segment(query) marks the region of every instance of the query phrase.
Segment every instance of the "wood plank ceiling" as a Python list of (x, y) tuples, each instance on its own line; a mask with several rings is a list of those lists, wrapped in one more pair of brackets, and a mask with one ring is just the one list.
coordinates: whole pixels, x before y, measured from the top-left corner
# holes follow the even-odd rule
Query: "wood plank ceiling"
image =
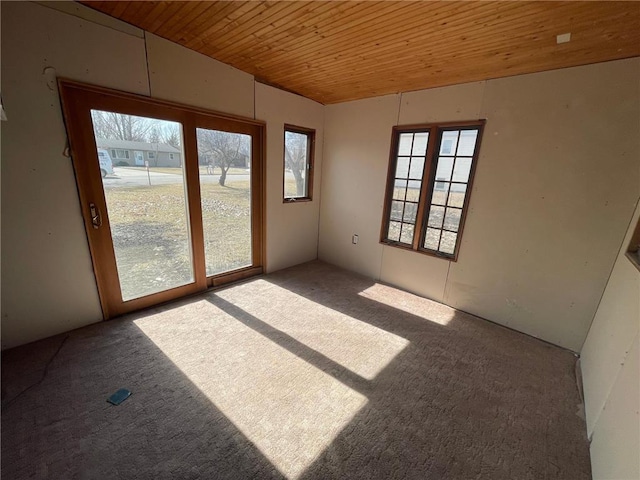
[[(640, 56), (640, 2), (535, 2), (327, 1), (236, 1), (192, 2), (85, 1), (88, 6), (254, 75), (259, 80), (327, 104), (381, 95), (562, 68), (636, 56)], [(571, 33), (570, 43), (556, 44), (556, 35)]]

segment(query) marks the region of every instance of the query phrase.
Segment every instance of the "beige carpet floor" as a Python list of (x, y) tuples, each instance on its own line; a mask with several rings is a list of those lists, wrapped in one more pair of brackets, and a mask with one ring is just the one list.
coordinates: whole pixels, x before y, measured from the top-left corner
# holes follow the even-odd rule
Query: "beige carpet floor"
[[(464, 313), (317, 261), (244, 283), (7, 351), (2, 354), (2, 478), (101, 479), (472, 479), (590, 479), (588, 443), (574, 371), (576, 358), (569, 352)], [(133, 395), (118, 407), (107, 404), (106, 398), (121, 387), (130, 389)]]

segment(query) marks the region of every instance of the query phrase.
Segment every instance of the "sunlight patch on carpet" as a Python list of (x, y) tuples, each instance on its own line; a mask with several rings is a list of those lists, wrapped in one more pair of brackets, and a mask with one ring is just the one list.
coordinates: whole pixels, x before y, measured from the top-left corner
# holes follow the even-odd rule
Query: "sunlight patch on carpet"
[[(360, 319), (355, 317), (356, 313), (349, 311), (350, 305), (326, 306), (267, 281), (259, 279), (244, 285), (237, 285), (232, 289), (216, 292), (212, 297), (218, 297), (234, 305), (263, 322), (327, 357), (354, 373), (367, 380), (373, 380), (410, 342), (406, 339), (367, 322), (368, 314), (362, 313)], [(266, 298), (273, 298), (278, 300), (276, 304), (265, 307), (265, 302), (254, 302), (250, 299), (257, 294)], [(251, 294), (245, 293), (250, 290)]]
[(254, 330), (206, 300), (202, 300), (139, 319), (134, 322), (189, 379), (264, 455), (283, 475), (292, 480), (298, 478), (333, 441), (367, 402), (367, 398)]
[[(447, 306), (415, 295), (408, 292), (402, 292), (380, 284), (374, 284), (374, 285), (362, 291), (357, 294), (363, 297), (416, 316), (427, 321), (446, 326), (455, 316), (456, 310)], [(425, 304), (428, 304), (428, 308), (425, 308)]]

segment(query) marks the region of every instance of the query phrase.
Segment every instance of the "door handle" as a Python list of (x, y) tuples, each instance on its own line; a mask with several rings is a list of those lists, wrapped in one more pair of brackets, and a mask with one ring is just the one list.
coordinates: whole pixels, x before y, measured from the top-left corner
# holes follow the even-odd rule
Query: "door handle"
[(102, 226), (102, 220), (100, 212), (98, 208), (93, 202), (89, 204), (91, 220), (94, 229), (97, 229)]

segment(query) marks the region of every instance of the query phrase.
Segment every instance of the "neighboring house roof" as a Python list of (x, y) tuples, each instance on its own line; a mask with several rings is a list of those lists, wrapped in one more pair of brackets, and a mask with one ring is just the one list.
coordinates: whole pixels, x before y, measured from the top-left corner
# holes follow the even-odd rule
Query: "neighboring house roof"
[(132, 141), (109, 139), (105, 139), (97, 138), (96, 141), (98, 148), (103, 148), (107, 149), (114, 148), (118, 149), (137, 150), (172, 153), (181, 153), (180, 150), (170, 145), (161, 143), (151, 143)]

